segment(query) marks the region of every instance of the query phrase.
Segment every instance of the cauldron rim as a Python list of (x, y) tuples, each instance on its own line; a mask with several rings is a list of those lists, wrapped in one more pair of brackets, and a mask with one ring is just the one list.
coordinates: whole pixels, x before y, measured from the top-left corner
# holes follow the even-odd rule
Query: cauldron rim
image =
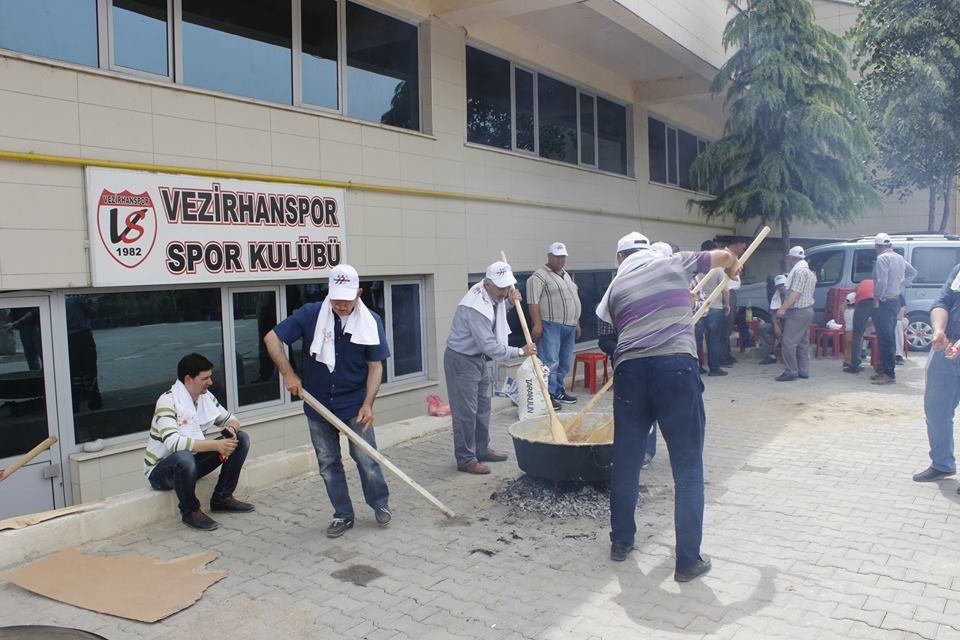
[[(530, 418), (525, 418), (515, 422), (508, 427), (508, 432), (513, 439), (538, 444), (552, 445), (562, 447), (596, 447), (613, 446), (613, 440), (603, 442), (575, 442), (559, 443), (549, 440), (532, 439), (516, 432), (516, 428), (525, 423), (536, 421), (542, 421), (549, 418), (547, 415)], [(573, 412), (561, 412), (556, 414), (558, 418), (562, 422), (570, 420), (576, 414)], [(613, 414), (601, 412), (587, 414), (591, 416), (602, 416), (609, 417)]]

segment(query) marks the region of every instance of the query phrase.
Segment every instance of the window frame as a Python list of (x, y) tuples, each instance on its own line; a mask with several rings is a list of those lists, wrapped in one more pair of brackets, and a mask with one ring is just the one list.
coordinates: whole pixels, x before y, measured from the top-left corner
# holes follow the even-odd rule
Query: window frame
[[(698, 180), (692, 189), (680, 185), (681, 176), (680, 163), (680, 134), (683, 133), (695, 137), (697, 141), (697, 153), (695, 159), (716, 141), (708, 138), (693, 130), (683, 127), (672, 121), (652, 111), (647, 111), (647, 134), (646, 145), (648, 162), (650, 157), (650, 135), (651, 125), (650, 120), (654, 120), (663, 125), (664, 153), (665, 182), (654, 180), (651, 175), (651, 166), (647, 167), (647, 178), (648, 184), (681, 190), (692, 193), (712, 194), (707, 190), (702, 188)], [(670, 182), (670, 171), (672, 167), (676, 174), (676, 182)], [(671, 152), (670, 136), (671, 130), (674, 134), (673, 150)], [(673, 167), (669, 166), (672, 152), (675, 161)]]
[[(817, 276), (816, 288), (835, 286), (843, 280), (846, 264), (847, 253), (843, 248), (834, 249), (817, 252), (807, 258), (811, 260), (821, 256), (825, 256), (816, 269), (810, 268)], [(819, 273), (824, 265), (836, 255), (840, 255), (841, 263), (838, 272), (837, 278), (829, 281), (821, 280)]]
[[(386, 337), (391, 350), (391, 354), (386, 367), (387, 377), (385, 385), (402, 383), (425, 379), (427, 377), (426, 354), (427, 348), (425, 323), (423, 319), (425, 308), (425, 278), (388, 278), (383, 278), (385, 289), (384, 303), (386, 318), (383, 319)], [(396, 350), (396, 345), (393, 334), (393, 285), (418, 285), (418, 302), (421, 313), (421, 321), (419, 325), (421, 342), (420, 355), (420, 371), (408, 374), (397, 376), (395, 372)], [(381, 278), (372, 278), (376, 280)]]
[[(540, 138), (539, 133), (539, 120), (538, 71), (523, 65), (518, 65), (508, 58), (505, 58), (510, 65), (511, 116), (511, 151), (532, 157), (539, 157)], [(517, 95), (516, 84), (517, 69), (532, 75), (532, 105), (533, 121), (532, 126), (533, 130), (534, 150), (519, 148), (517, 144), (518, 129), (517, 124), (517, 112), (516, 99)], [(474, 143), (484, 147), (497, 148), (490, 145), (483, 145), (479, 143)]]
[[(577, 124), (578, 136), (577, 153), (579, 165), (599, 169), (599, 156), (598, 111), (597, 96), (593, 93), (584, 91), (577, 86)], [(593, 140), (593, 154), (594, 162), (591, 164), (583, 161), (583, 146), (581, 103), (580, 101), (582, 96), (589, 98), (593, 104), (593, 130), (592, 134)]]
[(918, 282), (917, 280), (923, 275), (919, 268), (914, 264), (917, 252), (923, 252), (933, 250), (940, 250), (953, 251), (956, 258), (951, 267), (957, 265), (957, 259), (960, 259), (960, 244), (952, 244), (948, 245), (938, 244), (931, 244), (927, 245), (915, 245), (911, 249), (909, 264), (918, 270), (917, 278), (911, 283), (910, 287), (923, 288), (934, 288), (938, 289), (943, 287), (944, 281), (949, 277), (950, 269), (948, 269), (942, 280), (926, 282), (924, 281)]
[[(280, 393), (278, 399), (247, 405), (240, 406), (240, 391), (236, 371), (237, 364), (236, 339), (233, 295), (237, 293), (273, 293), (274, 297), (276, 318), (280, 318), (280, 285), (268, 286), (259, 286), (221, 287), (221, 301), (222, 317), (229, 320), (222, 320), (222, 330), (224, 345), (224, 381), (230, 392), (228, 396), (229, 401), (227, 409), (233, 413), (257, 413), (265, 409), (281, 407), (285, 404), (285, 390), (282, 383), (282, 378), (278, 375), (277, 385)], [(228, 351), (227, 344), (231, 347)]]
[(100, 68), (143, 78), (174, 83), (174, 75), (175, 45), (179, 43), (179, 38), (174, 38), (174, 26), (175, 20), (174, 5), (180, 7), (180, 0), (166, 0), (167, 8), (167, 75), (162, 75), (121, 65), (115, 62), (115, 25), (113, 0), (97, 0), (98, 20), (98, 43), (100, 54)]

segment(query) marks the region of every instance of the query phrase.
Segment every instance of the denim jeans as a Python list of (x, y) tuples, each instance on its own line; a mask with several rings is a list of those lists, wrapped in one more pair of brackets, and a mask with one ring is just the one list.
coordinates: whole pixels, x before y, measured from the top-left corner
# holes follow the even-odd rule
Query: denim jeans
[(866, 299), (856, 304), (854, 312), (852, 343), (853, 343), (850, 360), (850, 367), (858, 370), (861, 366), (863, 343), (863, 337), (865, 329), (873, 314), (873, 304), (872, 299)]
[(899, 298), (893, 298), (880, 303), (873, 311), (873, 317), (877, 335), (879, 354), (879, 372), (891, 378), (895, 378), (895, 327), (900, 306)]
[(545, 366), (549, 367), (550, 373), (548, 384), (548, 391), (552, 396), (556, 396), (565, 391), (564, 386), (564, 381), (572, 366), (574, 348), (576, 337), (576, 327), (554, 322), (542, 321), (542, 334), (537, 344), (538, 355)]
[(696, 360), (688, 356), (672, 355), (629, 360), (618, 365), (614, 381), (614, 405), (615, 429), (611, 478), (611, 541), (630, 545), (634, 544), (636, 532), (635, 514), (638, 498), (640, 469), (653, 422), (658, 422), (667, 447), (675, 485), (675, 501), (676, 569), (687, 570), (699, 560), (702, 536), (704, 504), (703, 450), (705, 432), (705, 414), (702, 399), (703, 386)]
[[(324, 482), (329, 499), (334, 509), (334, 518), (354, 519), (354, 513), (341, 458), (340, 433), (337, 429), (324, 420), (315, 420), (308, 418), (310, 435), (315, 451), (321, 476)], [(357, 466), (365, 501), (373, 510), (388, 505), (389, 492), (382, 470), (376, 461), (358, 448), (354, 443), (349, 442), (349, 451)], [(376, 441), (373, 427), (361, 433), (362, 428), (355, 420), (360, 407), (355, 407), (349, 410), (333, 411), (337, 416), (369, 444), (376, 449)]]
[[(185, 515), (200, 510), (200, 502), (196, 496), (195, 489), (198, 478), (204, 477), (221, 465), (218, 452), (195, 453), (184, 450), (167, 455), (157, 463), (148, 478), (151, 485), (155, 490), (174, 490), (178, 498), (178, 507), (181, 514)], [(237, 433), (238, 446), (222, 466), (211, 500), (218, 501), (231, 496), (237, 485), (242, 467), (249, 450), (249, 437), (243, 430)]]
[[(706, 322), (705, 325), (707, 343), (709, 370), (712, 372), (720, 370), (720, 363), (723, 351), (723, 337), (725, 326), (725, 317), (723, 309), (710, 308), (705, 317)], [(729, 334), (727, 334), (727, 341), (729, 344)]]
[(926, 366), (926, 378), (924, 394), (924, 406), (930, 451), (931, 466), (938, 471), (953, 472), (956, 468), (954, 452), (953, 418), (960, 399), (960, 359), (948, 361), (943, 351), (931, 351)]

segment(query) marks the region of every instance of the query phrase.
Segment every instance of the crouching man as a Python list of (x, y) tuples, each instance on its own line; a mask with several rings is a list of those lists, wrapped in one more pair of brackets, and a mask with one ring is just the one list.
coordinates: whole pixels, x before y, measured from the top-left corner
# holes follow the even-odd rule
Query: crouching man
[[(183, 523), (191, 527), (206, 530), (216, 530), (218, 523), (202, 511), (195, 490), (197, 480), (223, 465), (209, 505), (212, 512), (249, 512), (254, 510), (254, 505), (237, 500), (233, 496), (249, 447), (249, 436), (241, 431), (239, 421), (209, 393), (214, 365), (202, 355), (193, 353), (181, 359), (177, 368), (177, 380), (171, 388), (159, 397), (151, 424), (144, 462), (144, 471), (152, 487), (157, 490), (175, 490)], [(215, 426), (221, 429), (220, 436), (212, 440), (205, 439), (205, 431)]]

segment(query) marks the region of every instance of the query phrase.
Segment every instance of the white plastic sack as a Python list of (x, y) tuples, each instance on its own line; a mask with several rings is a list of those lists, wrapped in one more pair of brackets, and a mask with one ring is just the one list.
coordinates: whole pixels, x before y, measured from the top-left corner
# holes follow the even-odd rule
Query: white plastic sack
[[(544, 395), (536, 378), (535, 367), (533, 363), (533, 358), (529, 357), (523, 361), (517, 372), (518, 384), (518, 411), (520, 420), (544, 415), (547, 413)], [(549, 378), (549, 368), (542, 366), (544, 382)]]

